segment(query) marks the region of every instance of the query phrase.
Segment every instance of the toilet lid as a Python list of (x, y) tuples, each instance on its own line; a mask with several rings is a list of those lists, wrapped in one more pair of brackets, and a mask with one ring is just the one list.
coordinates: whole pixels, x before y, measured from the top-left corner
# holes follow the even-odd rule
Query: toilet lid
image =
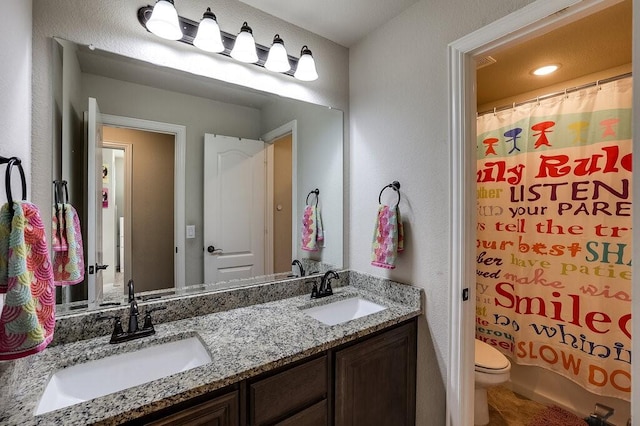
[(510, 367), (510, 362), (504, 355), (495, 348), (475, 338), (475, 365), (483, 370), (503, 370)]

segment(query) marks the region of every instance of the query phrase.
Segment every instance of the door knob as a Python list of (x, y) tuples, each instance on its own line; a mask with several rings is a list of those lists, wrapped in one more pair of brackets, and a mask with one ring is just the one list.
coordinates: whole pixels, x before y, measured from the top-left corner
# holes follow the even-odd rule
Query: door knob
[(213, 254), (221, 254), (222, 252), (222, 250), (211, 245), (210, 244), (207, 248), (207, 252)]
[(105, 270), (107, 269), (109, 265), (102, 265), (96, 264), (96, 271), (101, 270)]

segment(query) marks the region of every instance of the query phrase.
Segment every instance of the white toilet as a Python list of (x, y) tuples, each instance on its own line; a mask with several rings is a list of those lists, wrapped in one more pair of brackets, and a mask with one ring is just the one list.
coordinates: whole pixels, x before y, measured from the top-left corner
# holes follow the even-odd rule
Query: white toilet
[(502, 353), (492, 346), (475, 338), (475, 389), (474, 412), (474, 424), (477, 426), (489, 424), (489, 416), (487, 396), (487, 388), (507, 382), (510, 376), (510, 361)]

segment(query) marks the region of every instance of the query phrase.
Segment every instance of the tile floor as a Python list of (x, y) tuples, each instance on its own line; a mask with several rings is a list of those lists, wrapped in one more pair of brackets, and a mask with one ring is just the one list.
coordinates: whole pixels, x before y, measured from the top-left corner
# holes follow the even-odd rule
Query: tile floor
[(533, 401), (518, 394), (503, 386), (496, 386), (488, 389), (488, 397), (490, 421), (489, 426), (526, 426), (533, 418), (538, 413), (546, 408), (546, 406), (537, 402)]

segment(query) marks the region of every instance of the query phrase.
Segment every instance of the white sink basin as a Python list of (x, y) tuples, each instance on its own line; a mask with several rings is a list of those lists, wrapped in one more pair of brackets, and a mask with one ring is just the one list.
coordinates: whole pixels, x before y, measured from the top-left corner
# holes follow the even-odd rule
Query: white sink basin
[(340, 300), (327, 304), (305, 309), (302, 311), (306, 314), (328, 325), (334, 325), (342, 323), (372, 314), (388, 308), (358, 297), (351, 298)]
[(185, 339), (151, 346), (136, 351), (119, 354), (76, 365), (56, 371), (50, 379), (36, 409), (35, 415), (41, 414), (89, 400), (197, 367), (211, 362), (211, 357), (197, 336)]

